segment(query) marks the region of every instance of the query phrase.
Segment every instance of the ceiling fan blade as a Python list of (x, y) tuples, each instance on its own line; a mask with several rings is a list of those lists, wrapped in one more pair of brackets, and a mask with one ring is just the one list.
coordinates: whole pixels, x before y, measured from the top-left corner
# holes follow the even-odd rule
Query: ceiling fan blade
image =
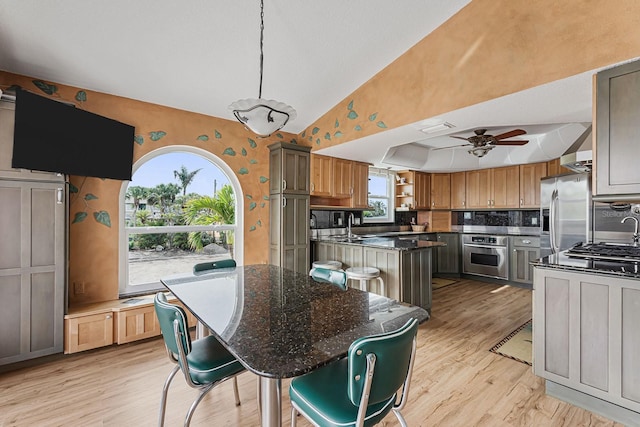
[(524, 145), (528, 143), (530, 141), (526, 140), (515, 140), (507, 141), (501, 140), (503, 141), (497, 141), (491, 144), (494, 145)]
[(468, 141), (468, 138), (465, 138), (463, 137), (450, 135), (450, 137), (463, 140)]
[(525, 131), (521, 129), (514, 129), (514, 130), (501, 134), (494, 136), (495, 140), (499, 140), (512, 137), (521, 135), (526, 134), (526, 131)]
[(445, 147), (433, 148), (432, 147), (431, 151), (436, 151), (445, 149), (449, 149), (462, 147), (466, 147), (470, 145), (471, 144), (463, 144), (459, 145)]

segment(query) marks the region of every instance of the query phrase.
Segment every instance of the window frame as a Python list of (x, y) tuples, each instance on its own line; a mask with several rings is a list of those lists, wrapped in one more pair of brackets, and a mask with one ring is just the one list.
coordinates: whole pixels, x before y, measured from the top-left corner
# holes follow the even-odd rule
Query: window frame
[(394, 223), (395, 219), (395, 172), (390, 170), (372, 167), (369, 167), (368, 178), (370, 179), (371, 176), (382, 177), (386, 179), (386, 190), (387, 194), (381, 195), (372, 194), (369, 190), (367, 203), (371, 206), (370, 200), (372, 199), (382, 200), (386, 200), (388, 209), (387, 216), (383, 218), (381, 217), (370, 218), (363, 215), (363, 223)]
[[(128, 292), (133, 288), (129, 284), (129, 235), (134, 234), (184, 233), (194, 231), (220, 231), (231, 230), (234, 234), (234, 259), (238, 265), (243, 265), (244, 245), (244, 197), (241, 186), (237, 177), (231, 168), (221, 159), (208, 151), (195, 147), (179, 145), (173, 145), (154, 150), (144, 155), (134, 163), (132, 176), (146, 162), (161, 155), (179, 152), (197, 155), (211, 162), (213, 167), (220, 169), (227, 177), (235, 195), (235, 224), (213, 225), (202, 225), (130, 227), (126, 223), (126, 192), (131, 181), (123, 181), (120, 189), (119, 200), (119, 218), (118, 283), (119, 295)], [(132, 286), (148, 286), (156, 283), (150, 282), (146, 284), (140, 284)], [(159, 288), (164, 287), (157, 281)]]

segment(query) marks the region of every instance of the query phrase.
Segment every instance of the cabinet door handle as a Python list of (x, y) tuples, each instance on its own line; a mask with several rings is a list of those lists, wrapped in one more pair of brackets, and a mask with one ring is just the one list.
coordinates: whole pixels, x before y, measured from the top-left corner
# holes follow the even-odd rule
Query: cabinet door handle
[(465, 201), (462, 201), (462, 206), (465, 206)]
[(113, 317), (110, 315), (106, 315), (105, 319), (110, 319)]
[(310, 191), (313, 192), (314, 192), (314, 187), (315, 189), (314, 183), (311, 183), (311, 186)]
[(286, 207), (287, 203), (287, 201), (286, 197), (283, 197), (282, 206), (283, 208)]
[(282, 189), (283, 191), (286, 190), (287, 186), (287, 184), (286, 180), (282, 180)]
[(524, 203), (523, 199), (521, 197), (520, 202), (521, 207)]
[(64, 192), (62, 188), (57, 188), (56, 197), (56, 203), (59, 204), (63, 204), (64, 198)]
[(531, 244), (531, 240), (526, 239), (521, 241), (523, 242), (521, 243), (526, 244)]

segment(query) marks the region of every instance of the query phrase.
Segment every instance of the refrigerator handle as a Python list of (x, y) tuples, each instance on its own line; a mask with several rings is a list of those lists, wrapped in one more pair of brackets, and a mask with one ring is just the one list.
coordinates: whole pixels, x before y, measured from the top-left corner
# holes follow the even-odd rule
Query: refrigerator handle
[(558, 199), (558, 192), (556, 188), (552, 193), (551, 198), (550, 208), (549, 215), (549, 224), (550, 244), (552, 253), (556, 253), (559, 252), (559, 248), (557, 245), (556, 233), (557, 223), (557, 215), (556, 210)]

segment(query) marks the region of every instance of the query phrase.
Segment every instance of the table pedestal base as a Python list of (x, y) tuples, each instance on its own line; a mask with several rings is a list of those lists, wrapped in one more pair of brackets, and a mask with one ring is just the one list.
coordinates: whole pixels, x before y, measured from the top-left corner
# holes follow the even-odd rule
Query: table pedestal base
[(282, 409), (281, 386), (281, 380), (275, 378), (259, 377), (260, 395), (261, 423), (262, 427), (281, 427), (282, 423)]

